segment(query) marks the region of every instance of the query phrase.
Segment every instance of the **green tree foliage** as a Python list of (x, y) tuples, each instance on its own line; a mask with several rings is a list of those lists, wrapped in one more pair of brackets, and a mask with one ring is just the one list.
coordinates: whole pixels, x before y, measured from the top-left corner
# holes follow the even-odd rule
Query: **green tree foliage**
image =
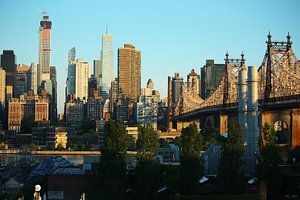
[(59, 143), (56, 149), (58, 150), (62, 150), (65, 149), (61, 143)]
[(210, 146), (208, 145), (215, 144), (220, 138), (219, 130), (215, 128), (206, 128), (202, 130), (201, 129), (201, 134), (203, 138), (203, 149), (205, 150)]
[(88, 199), (105, 199), (110, 200), (123, 199), (125, 194), (126, 184), (126, 164), (125, 166), (126, 153), (128, 146), (126, 131), (126, 127), (121, 121), (117, 120), (118, 121), (110, 121), (105, 124), (104, 148), (101, 152), (101, 158), (96, 172), (91, 178), (91, 183), (89, 187), (90, 191), (88, 193)]
[(202, 149), (202, 138), (200, 134), (196, 125), (193, 124), (188, 127), (183, 129), (182, 130), (181, 138), (179, 143), (181, 150), (180, 165), (179, 172), (179, 176), (180, 188), (182, 193), (190, 194), (194, 190), (195, 186), (199, 180), (203, 175), (203, 163), (200, 157), (200, 153)]
[(32, 130), (32, 126), (33, 128), (35, 122), (33, 117), (32, 116), (30, 117), (24, 117), (22, 121), (21, 122), (21, 133), (31, 133)]
[(152, 199), (155, 197), (155, 193), (161, 185), (162, 176), (162, 172), (159, 164), (155, 162), (156, 151), (159, 146), (158, 137), (157, 133), (149, 124), (145, 127), (139, 127), (139, 134), (137, 142), (137, 150), (138, 154), (137, 156), (138, 162), (135, 170), (136, 174), (136, 193), (138, 199)]
[(280, 157), (279, 152), (280, 154), (279, 149), (276, 145), (276, 132), (272, 129), (270, 125), (266, 123), (263, 127), (261, 133), (259, 137), (259, 154), (258, 159), (257, 174), (259, 179), (262, 180), (266, 181), (270, 181), (272, 180), (274, 176), (278, 175), (279, 170), (278, 166), (281, 160)]
[(139, 130), (138, 138), (136, 146), (137, 148), (138, 156), (140, 159), (153, 160), (155, 156), (157, 148), (159, 147), (158, 136), (157, 132), (149, 125), (145, 126), (147, 127), (140, 127)]
[(86, 118), (82, 120), (80, 126), (80, 130), (83, 132), (89, 132), (91, 130), (95, 130), (95, 125), (96, 127), (95, 121), (88, 118)]
[(219, 182), (222, 189), (224, 193), (231, 194), (237, 194), (243, 192), (243, 171), (242, 169), (243, 165), (244, 143), (242, 139), (242, 133), (239, 126), (238, 122), (234, 121), (229, 123), (228, 132), (228, 136), (223, 138), (220, 142), (221, 144), (221, 151), (222, 151), (220, 160), (219, 164), (218, 175)]

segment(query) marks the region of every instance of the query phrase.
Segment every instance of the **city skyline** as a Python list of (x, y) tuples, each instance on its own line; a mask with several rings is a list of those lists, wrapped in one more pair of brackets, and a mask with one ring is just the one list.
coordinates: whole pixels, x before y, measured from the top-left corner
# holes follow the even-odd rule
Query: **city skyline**
[[(167, 76), (179, 71), (184, 78), (194, 68), (199, 75), (200, 69), (205, 63), (206, 59), (213, 59), (218, 63), (223, 63), (226, 51), (229, 51), (230, 57), (239, 58), (243, 50), (246, 58), (246, 65), (255, 65), (259, 67), (266, 49), (265, 44), (267, 34), (270, 30), (274, 40), (285, 40), (288, 31), (292, 35), (294, 53), (298, 54), (300, 50), (300, 43), (298, 39), (300, 35), (300, 28), (293, 25), (298, 17), (297, 9), (300, 5), (299, 1), (277, 2), (269, 1), (264, 2), (256, 1), (248, 2), (243, 4), (238, 1), (223, 2), (219, 1), (205, 2), (190, 1), (188, 5), (184, 3), (158, 2), (144, 2), (136, 5), (132, 8), (124, 2), (101, 2), (91, 1), (89, 4), (77, 1), (72, 4), (68, 1), (60, 2), (60, 5), (53, 5), (49, 0), (40, 4), (36, 1), (30, 1), (26, 4), (22, 1), (1, 1), (0, 6), (0, 23), (3, 28), (0, 40), (1, 50), (13, 50), (17, 58), (16, 63), (29, 65), (33, 62), (38, 63), (38, 24), (42, 16), (41, 12), (36, 11), (37, 8), (46, 10), (53, 24), (51, 34), (51, 66), (57, 66), (57, 77), (58, 85), (65, 85), (66, 76), (65, 70), (68, 64), (68, 50), (75, 46), (77, 51), (78, 58), (82, 58), (88, 61), (91, 66), (94, 59), (100, 58), (101, 44), (101, 37), (104, 33), (107, 24), (113, 38), (114, 66), (115, 73), (117, 66), (117, 49), (126, 43), (132, 43), (143, 53), (141, 70), (142, 76), (142, 86), (150, 77), (164, 98), (167, 92)], [(72, 9), (81, 8), (92, 10), (84, 16), (74, 14), (60, 8), (66, 8), (65, 4)], [(58, 87), (58, 109), (60, 114), (63, 110), (64, 94), (64, 87)], [(128, 9), (128, 16), (124, 16), (118, 12)], [(97, 14), (96, 10), (103, 7), (107, 8)], [(275, 10), (281, 10), (281, 15), (276, 14)], [(92, 26), (91, 22), (83, 23), (91, 20), (97, 26)], [(267, 11), (268, 4), (272, 4), (271, 8)], [(80, 25), (83, 32), (75, 27)], [(20, 29), (25, 33), (19, 34)], [(15, 7), (13, 12), (8, 11)], [(19, 12), (24, 9), (27, 12)], [(18, 6), (13, 5), (18, 2)], [(82, 34), (87, 34), (83, 38)], [(250, 11), (245, 13), (246, 9)]]

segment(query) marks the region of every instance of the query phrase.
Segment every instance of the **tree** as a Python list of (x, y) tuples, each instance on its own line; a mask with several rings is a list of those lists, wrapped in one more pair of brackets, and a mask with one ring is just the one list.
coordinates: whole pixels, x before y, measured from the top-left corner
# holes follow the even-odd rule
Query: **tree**
[(259, 137), (259, 153), (258, 157), (257, 174), (258, 177), (261, 182), (266, 182), (267, 186), (267, 191), (269, 191), (278, 187), (279, 187), (280, 183), (280, 176), (279, 164), (281, 161), (279, 148), (276, 145), (276, 133), (275, 131), (269, 124), (265, 123), (262, 129), (262, 131)]
[(276, 132), (271, 127), (269, 124), (265, 123), (262, 129), (262, 131), (259, 137), (259, 153), (258, 160), (257, 173), (260, 180), (269, 181), (272, 179), (278, 170), (278, 166), (281, 160), (280, 158), (278, 146), (277, 148), (276, 143)]
[(126, 173), (126, 169), (125, 162), (128, 145), (125, 125), (121, 121), (117, 120), (118, 121), (110, 121), (105, 124), (105, 128), (104, 147), (101, 153), (101, 158), (99, 163), (97, 169), (96, 173), (91, 177), (90, 191), (88, 193), (88, 199), (109, 199), (113, 200), (118, 199), (122, 199), (125, 193)]
[(88, 119), (90, 118), (86, 118), (82, 120), (80, 126), (80, 130), (83, 132), (87, 132), (91, 130), (95, 130), (95, 125), (96, 125), (94, 120)]
[(209, 127), (210, 128), (205, 128), (201, 130), (201, 135), (203, 138), (203, 149), (205, 150), (212, 144), (218, 143), (217, 142), (220, 138), (219, 130), (215, 128)]
[(179, 143), (181, 150), (180, 162), (179, 175), (180, 188), (183, 193), (191, 193), (194, 189), (196, 184), (203, 174), (204, 170), (203, 167), (203, 163), (200, 157), (200, 153), (202, 149), (202, 138), (200, 134), (196, 125), (192, 123), (189, 127), (182, 129), (181, 135)]
[(244, 143), (242, 139), (242, 132), (240, 129), (238, 122), (234, 121), (230, 121), (228, 129), (228, 137), (223, 137), (221, 141), (220, 140), (221, 146), (221, 156), (219, 164), (218, 175), (219, 182), (221, 187), (223, 191), (229, 194), (237, 194), (243, 192), (243, 177), (244, 173), (242, 169), (243, 165)]
[(155, 192), (159, 189), (161, 182), (162, 177), (162, 173), (159, 164), (155, 161), (155, 157), (156, 151), (159, 146), (158, 137), (157, 133), (149, 124), (145, 127), (139, 127), (139, 133), (137, 143), (137, 156), (138, 162), (135, 170), (136, 174), (136, 183), (137, 195), (138, 199), (153, 199), (155, 195)]
[(159, 147), (158, 136), (157, 132), (149, 125), (145, 126), (147, 127), (140, 127), (139, 131), (138, 138), (136, 146), (137, 146), (137, 151), (139, 159), (144, 159), (153, 160), (155, 156), (157, 148)]

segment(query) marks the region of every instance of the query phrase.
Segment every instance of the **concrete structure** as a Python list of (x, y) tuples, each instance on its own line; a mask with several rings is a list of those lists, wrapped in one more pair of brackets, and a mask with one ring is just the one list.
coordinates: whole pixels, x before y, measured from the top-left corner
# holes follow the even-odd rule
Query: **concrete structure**
[(119, 48), (118, 51), (118, 73), (119, 89), (119, 93), (124, 95), (128, 98), (132, 100), (135, 100), (141, 93), (141, 52), (136, 50), (134, 46), (130, 44), (125, 44), (123, 48)]
[(201, 70), (201, 96), (204, 100), (205, 99), (212, 95), (212, 94), (218, 86), (225, 71), (225, 64), (216, 64), (215, 65), (214, 60), (206, 60), (206, 65), (203, 66)]
[(197, 97), (195, 96), (199, 97), (200, 93), (200, 75), (197, 75), (196, 71), (195, 73), (195, 69), (192, 69), (190, 73), (187, 76), (187, 89), (191, 95)]
[(92, 120), (99, 120), (103, 118), (103, 103), (101, 98), (97, 96), (92, 96), (88, 98), (87, 103), (87, 118), (91, 119)]
[(32, 93), (37, 94), (37, 67), (36, 63), (32, 62), (30, 68), (29, 74), (30, 78), (30, 89), (34, 92)]
[(37, 68), (37, 82), (39, 87), (43, 81), (50, 80), (50, 51), (51, 53), (50, 43), (51, 33), (52, 23), (53, 22), (49, 21), (49, 16), (48, 16), (44, 14), (43, 17), (42, 21), (40, 22), (39, 33), (39, 60)]
[(177, 103), (179, 100), (182, 93), (183, 77), (179, 74), (181, 73), (175, 73), (173, 78), (172, 79), (172, 103), (173, 105), (177, 104)]
[(115, 77), (114, 74), (113, 56), (112, 41), (112, 36), (108, 34), (107, 30), (105, 34), (102, 37), (102, 44), (101, 59), (101, 63), (100, 74), (102, 74), (102, 91), (104, 91), (108, 94), (109, 94), (110, 84), (111, 86), (111, 81), (113, 81)]
[(16, 58), (13, 50), (3, 50), (3, 54), (1, 56), (1, 64), (0, 66), (5, 70), (6, 74), (6, 85), (13, 86), (13, 88), (15, 83), (16, 67)]
[(51, 128), (47, 133), (47, 145), (49, 148), (56, 149), (61, 145), (62, 148), (66, 149), (67, 147), (67, 143), (68, 139), (67, 135), (68, 135), (66, 128), (62, 127), (58, 127), (54, 128)]
[(79, 124), (78, 123), (82, 121), (84, 118), (84, 106), (85, 102), (81, 100), (77, 99), (76, 100), (70, 99), (69, 101), (65, 103), (65, 114), (66, 122), (72, 124), (70, 125), (79, 126)]
[(100, 89), (102, 86), (102, 73), (101, 60), (99, 59), (97, 59), (93, 61), (93, 70), (94, 76), (97, 82), (97, 88), (99, 89), (99, 93), (100, 93)]
[(6, 73), (4, 69), (0, 67), (0, 106), (5, 106), (5, 96), (6, 80)]
[(48, 113), (49, 107), (48, 99), (42, 97), (37, 95), (24, 97), (23, 95), (19, 98), (13, 98), (8, 101), (8, 130), (11, 130), (20, 131), (21, 126), (21, 122), (25, 117), (28, 118), (33, 118), (35, 122), (41, 121), (48, 120), (49, 112)]
[(14, 90), (14, 97), (19, 99), (20, 95), (24, 95), (24, 93), (27, 93), (30, 88), (30, 82), (31, 84), (30, 77), (30, 67), (26, 65), (22, 64), (17, 64), (16, 67), (15, 85)]
[(87, 99), (88, 97), (88, 79), (90, 76), (90, 65), (85, 61), (81, 59), (76, 59), (75, 61), (71, 62), (68, 66), (68, 75), (67, 90), (67, 94), (73, 94), (76, 99), (78, 98), (83, 99), (83, 98)]
[(72, 48), (68, 51), (68, 64), (69, 64), (75, 61), (76, 57), (76, 48), (74, 47)]

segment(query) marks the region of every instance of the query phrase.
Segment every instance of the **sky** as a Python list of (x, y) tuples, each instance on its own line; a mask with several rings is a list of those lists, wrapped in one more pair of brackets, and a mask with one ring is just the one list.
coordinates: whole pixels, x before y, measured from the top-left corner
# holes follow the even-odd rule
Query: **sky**
[(253, 0), (249, 1), (237, 0), (143, 0), (11, 0), (0, 0), (0, 50), (14, 50), (17, 58), (17, 64), (28, 64), (38, 61), (38, 37), (39, 23), (42, 18), (42, 12), (46, 10), (52, 23), (51, 42), (51, 65), (56, 66), (58, 87), (58, 112), (63, 113), (64, 93), (69, 48), (76, 47), (77, 58), (82, 58), (90, 63), (92, 69), (93, 60), (100, 58), (101, 44), (101, 36), (105, 33), (107, 25), (109, 34), (113, 36), (114, 64), (115, 77), (117, 73), (117, 49), (127, 43), (133, 44), (142, 54), (142, 87), (145, 87), (149, 77), (153, 80), (155, 89), (160, 91), (163, 98), (167, 93), (167, 76), (173, 76), (175, 72), (180, 72), (186, 81), (186, 77), (193, 67), (199, 75), (200, 69), (205, 63), (207, 59), (214, 59), (216, 63), (224, 63), (225, 52), (229, 52), (230, 58), (240, 58), (240, 53), (244, 52), (247, 66), (260, 66), (266, 50), (267, 33), (270, 31), (274, 41), (285, 41), (288, 31), (292, 37), (294, 51), (296, 55), (300, 54), (300, 28), (299, 24), (300, 14), (300, 0)]

